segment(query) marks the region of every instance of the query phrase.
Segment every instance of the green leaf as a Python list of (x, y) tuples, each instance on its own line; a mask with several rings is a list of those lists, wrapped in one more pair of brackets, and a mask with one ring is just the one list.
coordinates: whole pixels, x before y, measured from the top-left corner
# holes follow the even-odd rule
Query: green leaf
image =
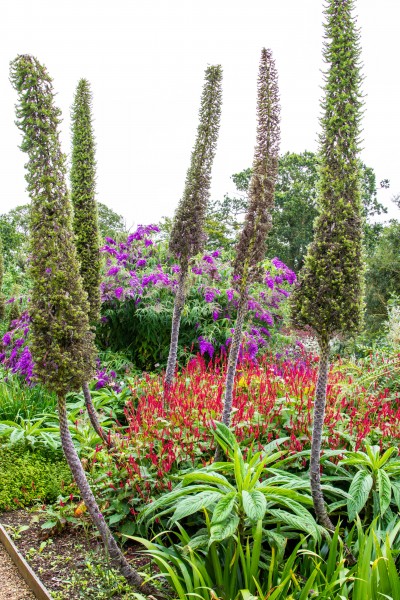
[(377, 475), (377, 480), (379, 496), (379, 503), (381, 516), (383, 516), (390, 504), (391, 500), (392, 490), (390, 478), (387, 474), (383, 469), (379, 469)]
[(365, 505), (373, 485), (373, 480), (371, 475), (365, 471), (361, 470), (356, 473), (356, 474), (351, 484), (349, 491), (350, 498), (348, 498), (347, 503), (348, 516), (350, 521), (352, 522)]
[(213, 484), (220, 485), (229, 490), (230, 491), (235, 489), (224, 476), (216, 472), (197, 471), (188, 474), (184, 476), (182, 482), (184, 486), (192, 482), (201, 482)]
[(175, 511), (170, 520), (171, 523), (180, 520), (205, 508), (207, 508), (218, 500), (221, 496), (220, 492), (213, 492), (205, 491), (198, 494), (186, 497), (178, 501)]
[(232, 515), (224, 521), (216, 523), (211, 526), (210, 530), (211, 538), (210, 536), (209, 546), (214, 542), (223, 540), (234, 535), (238, 527), (240, 519), (237, 515)]
[(263, 519), (266, 511), (267, 504), (266, 499), (263, 493), (257, 490), (245, 491), (245, 489), (242, 493), (243, 508), (246, 514), (251, 520), (256, 521)]
[(214, 509), (211, 522), (212, 524), (224, 521), (231, 516), (234, 509), (235, 503), (237, 496), (237, 492), (233, 491), (230, 492), (220, 499)]
[(314, 539), (319, 539), (320, 536), (318, 530), (315, 526), (310, 525), (310, 521), (300, 516), (291, 514), (281, 509), (268, 509), (268, 517), (273, 517), (274, 521), (280, 524), (285, 524), (290, 526), (295, 530), (305, 531), (311, 535)]

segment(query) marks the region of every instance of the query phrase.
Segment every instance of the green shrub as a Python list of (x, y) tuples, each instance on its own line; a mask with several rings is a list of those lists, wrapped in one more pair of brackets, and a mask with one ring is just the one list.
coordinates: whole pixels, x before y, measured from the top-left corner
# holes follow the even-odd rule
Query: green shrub
[(68, 468), (64, 461), (53, 462), (39, 454), (31, 453), (20, 453), (0, 447), (0, 510), (9, 510), (32, 505), (35, 501), (48, 502), (54, 502), (65, 486), (71, 483), (72, 477)]

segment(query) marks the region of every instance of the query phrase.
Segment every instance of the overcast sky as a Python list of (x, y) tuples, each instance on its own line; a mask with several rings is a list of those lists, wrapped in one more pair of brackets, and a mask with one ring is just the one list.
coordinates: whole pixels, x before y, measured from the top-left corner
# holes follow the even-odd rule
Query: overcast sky
[[(97, 146), (98, 175), (97, 180), (98, 199), (123, 215), (128, 225), (158, 221), (164, 215), (172, 216), (181, 195), (197, 128), (199, 106), (205, 68), (209, 64), (221, 64), (223, 68), (223, 102), (220, 134), (213, 172), (212, 199), (235, 191), (230, 175), (251, 165), (255, 138), (256, 81), (261, 48), (272, 48), (278, 70), (281, 101), (281, 152), (316, 150), (322, 92), (322, 2), (318, 0), (238, 0), (77, 0), (10, 0), (2, 3), (0, 25), (0, 140), (1, 214), (27, 201), (24, 176), (26, 157), (18, 148), (21, 138), (14, 123), (16, 94), (8, 80), (9, 62), (18, 54), (31, 53), (47, 66), (57, 93), (56, 101), (63, 113), (62, 136), (63, 152), (70, 154), (70, 108), (79, 78), (87, 78), (92, 86), (94, 124)], [(357, 0), (356, 7), (361, 34), (365, 103), (362, 160), (375, 170), (378, 182), (384, 178), (390, 179), (391, 190), (378, 192), (380, 200), (390, 207), (390, 197), (400, 192), (400, 81), (399, 0)]]

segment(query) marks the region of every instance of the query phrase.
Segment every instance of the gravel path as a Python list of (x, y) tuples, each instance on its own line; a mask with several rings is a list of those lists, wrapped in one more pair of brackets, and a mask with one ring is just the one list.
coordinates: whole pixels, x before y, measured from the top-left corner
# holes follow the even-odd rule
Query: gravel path
[(25, 582), (20, 575), (17, 569), (5, 550), (2, 544), (0, 542), (0, 600), (35, 600), (35, 596), (29, 590)]

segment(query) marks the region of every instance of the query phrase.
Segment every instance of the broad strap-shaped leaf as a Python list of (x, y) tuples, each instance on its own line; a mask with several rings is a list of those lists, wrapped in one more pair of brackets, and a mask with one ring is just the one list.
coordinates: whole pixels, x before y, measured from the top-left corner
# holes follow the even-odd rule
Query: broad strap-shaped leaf
[(379, 461), (378, 466), (380, 468), (389, 460), (393, 453), (398, 453), (398, 449), (397, 448), (392, 446), (387, 450), (386, 450), (382, 456)]
[(198, 494), (182, 498), (178, 502), (174, 513), (171, 518), (171, 523), (180, 520), (205, 508), (207, 508), (218, 501), (221, 497), (220, 492), (216, 491), (211, 492), (209, 491), (205, 491)]
[(236, 491), (232, 491), (227, 494), (220, 499), (214, 509), (211, 522), (213, 524), (224, 521), (228, 518), (233, 514), (237, 495)]
[(263, 493), (257, 490), (253, 490), (249, 491), (243, 490), (242, 495), (243, 506), (245, 514), (253, 521), (258, 521), (259, 519), (263, 519), (266, 511), (267, 505), (266, 499)]
[(238, 446), (237, 440), (232, 432), (225, 424), (220, 422), (215, 422), (215, 429), (213, 433), (216, 440), (223, 449), (224, 450), (230, 450), (232, 453)]
[(391, 500), (392, 492), (392, 488), (390, 479), (387, 473), (383, 469), (379, 469), (377, 475), (377, 480), (379, 496), (379, 504), (381, 516), (383, 516), (390, 504)]
[(216, 523), (211, 525), (210, 531), (210, 535), (209, 546), (214, 542), (218, 542), (223, 540), (234, 535), (238, 527), (240, 519), (238, 515), (234, 514), (229, 517), (224, 521)]
[(372, 475), (363, 470), (359, 470), (356, 474), (351, 484), (349, 491), (350, 496), (347, 501), (347, 507), (349, 519), (352, 522), (365, 505), (368, 499), (373, 483)]
[(196, 471), (187, 474), (183, 477), (182, 482), (183, 486), (193, 482), (203, 483), (207, 483), (221, 486), (227, 490), (231, 491), (235, 489), (223, 475), (217, 472)]
[(272, 517), (274, 522), (280, 524), (288, 525), (295, 530), (305, 531), (311, 535), (314, 539), (320, 539), (320, 535), (319, 531), (314, 523), (314, 527), (313, 527), (309, 520), (299, 516), (300, 515), (295, 515), (281, 509), (268, 509), (268, 517)]

